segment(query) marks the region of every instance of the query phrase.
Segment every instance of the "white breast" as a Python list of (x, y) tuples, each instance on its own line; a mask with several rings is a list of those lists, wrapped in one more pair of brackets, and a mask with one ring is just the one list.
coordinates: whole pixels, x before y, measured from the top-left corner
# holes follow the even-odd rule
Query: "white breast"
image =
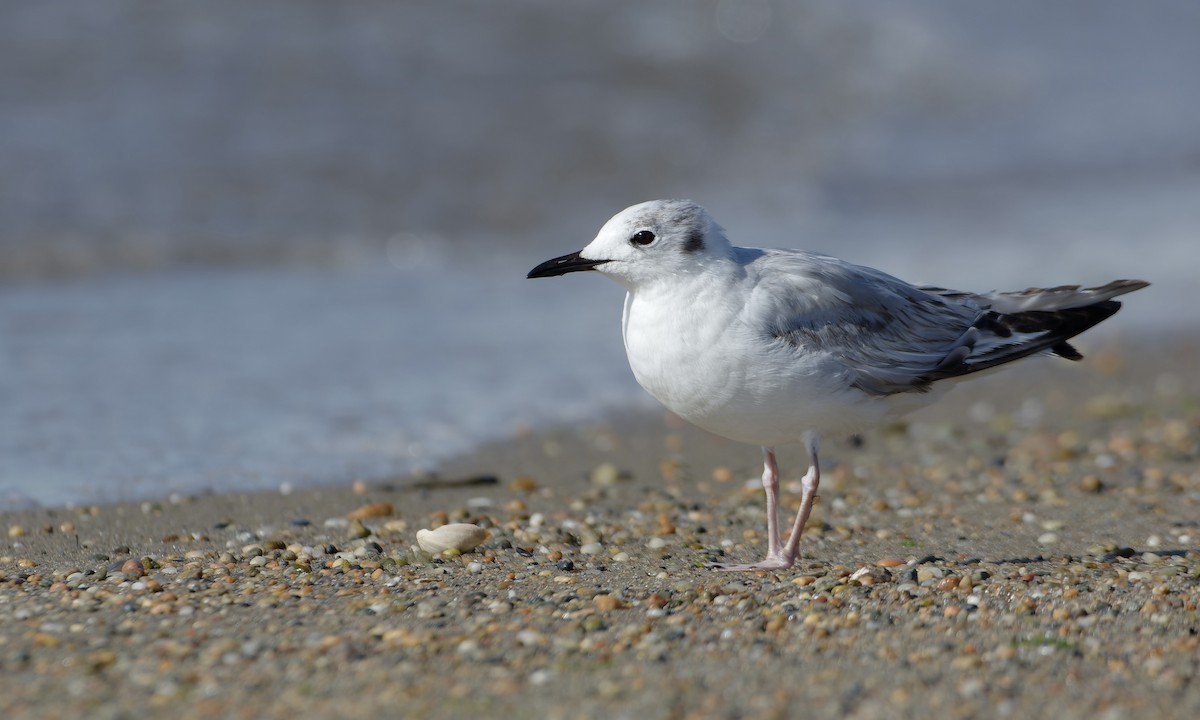
[[(743, 296), (735, 290), (709, 281), (690, 283), (683, 293), (677, 281), (667, 293), (650, 286), (626, 296), (623, 320), (623, 336), (630, 366), (640, 385), (677, 415), (715, 434), (751, 444), (774, 445), (801, 442), (805, 431), (851, 433), (879, 423), (902, 409), (890, 399), (869, 397), (841, 380), (837, 358), (799, 351), (793, 345), (765, 336), (745, 320), (742, 307), (728, 299)], [(902, 398), (904, 405), (924, 404), (926, 397)]]

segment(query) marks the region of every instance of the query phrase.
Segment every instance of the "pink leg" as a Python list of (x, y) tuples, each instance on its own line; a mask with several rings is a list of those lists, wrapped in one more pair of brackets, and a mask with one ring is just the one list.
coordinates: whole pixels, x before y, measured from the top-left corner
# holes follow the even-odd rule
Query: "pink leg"
[(781, 570), (791, 568), (798, 556), (799, 542), (805, 525), (810, 515), (819, 484), (820, 473), (817, 454), (818, 438), (815, 434), (806, 434), (805, 443), (809, 454), (810, 468), (802, 480), (802, 495), (801, 504), (785, 548), (781, 542), (777, 514), (777, 498), (779, 482), (779, 475), (773, 448), (764, 447), (764, 466), (763, 483), (767, 498), (768, 524), (768, 553), (766, 558), (759, 563), (742, 565), (732, 564), (709, 564), (711, 568), (732, 571)]
[(810, 515), (816, 496), (819, 485), (820, 475), (819, 464), (817, 452), (818, 438), (814, 435), (806, 437), (806, 444), (809, 455), (810, 467), (802, 481), (802, 495), (801, 504), (784, 552), (784, 557), (789, 558), (789, 566), (798, 556), (798, 548), (802, 533)]

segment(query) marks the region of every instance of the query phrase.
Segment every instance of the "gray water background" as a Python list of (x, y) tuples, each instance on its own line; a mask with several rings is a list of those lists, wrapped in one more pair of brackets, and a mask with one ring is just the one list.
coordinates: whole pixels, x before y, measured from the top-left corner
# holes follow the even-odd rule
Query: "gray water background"
[(0, 5), (0, 507), (160, 496), (168, 493), (345, 481), (409, 472), (526, 427), (598, 417), (609, 409), (649, 403), (628, 375), (619, 338), (620, 289), (596, 276), (524, 281), (532, 264), (585, 245), (608, 216), (628, 204), (655, 197), (689, 197), (706, 205), (741, 245), (808, 247), (881, 268), (912, 281), (977, 290), (1141, 277), (1155, 282), (1083, 345), (1123, 338), (1145, 344), (1198, 337), (1192, 293), (1200, 271), (1200, 5), (1188, 2), (709, 2), (203, 2), (80, 0)]

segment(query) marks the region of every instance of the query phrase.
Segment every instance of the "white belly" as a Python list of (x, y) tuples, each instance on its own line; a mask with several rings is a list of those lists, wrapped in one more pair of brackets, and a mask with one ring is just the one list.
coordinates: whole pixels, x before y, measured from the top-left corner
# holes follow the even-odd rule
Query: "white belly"
[[(677, 415), (713, 433), (739, 441), (761, 445), (776, 445), (801, 442), (806, 432), (851, 434), (923, 405), (933, 398), (911, 394), (882, 398), (869, 396), (851, 387), (837, 375), (840, 365), (826, 355), (799, 353), (785, 342), (766, 338), (742, 322), (738, 309), (692, 298), (687, 302), (671, 302), (682, 296), (676, 291), (672, 296), (626, 296), (623, 330), (628, 359), (636, 379), (647, 391)], [(717, 310), (704, 317), (697, 316), (697, 306)]]

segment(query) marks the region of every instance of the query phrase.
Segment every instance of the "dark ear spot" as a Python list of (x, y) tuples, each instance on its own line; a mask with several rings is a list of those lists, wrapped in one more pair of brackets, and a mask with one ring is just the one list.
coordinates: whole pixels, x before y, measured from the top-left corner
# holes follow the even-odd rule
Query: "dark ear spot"
[(683, 246), (684, 251), (688, 253), (694, 253), (702, 251), (704, 248), (704, 242), (702, 233), (698, 230), (694, 230), (688, 237)]

